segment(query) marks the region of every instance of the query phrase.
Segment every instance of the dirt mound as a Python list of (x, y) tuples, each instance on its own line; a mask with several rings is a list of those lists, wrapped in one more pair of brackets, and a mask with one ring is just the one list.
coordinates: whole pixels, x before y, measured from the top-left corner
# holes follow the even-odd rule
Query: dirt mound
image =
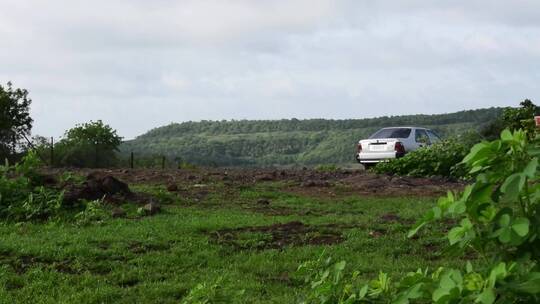
[(91, 174), (87, 176), (87, 180), (80, 185), (72, 184), (68, 185), (64, 188), (65, 192), (64, 197), (64, 201), (68, 203), (75, 203), (81, 200), (94, 200), (103, 198), (107, 201), (115, 201), (119, 199), (133, 198), (134, 194), (130, 190), (128, 185), (112, 176), (108, 175), (104, 176), (100, 176)]
[(281, 224), (275, 224), (268, 226), (251, 226), (232, 229), (224, 229), (216, 231), (210, 234), (212, 239), (217, 243), (223, 245), (227, 245), (239, 250), (248, 249), (262, 250), (267, 249), (280, 249), (290, 246), (319, 245), (328, 245), (340, 243), (344, 240), (341, 232), (337, 227), (313, 226), (309, 226), (297, 221)]

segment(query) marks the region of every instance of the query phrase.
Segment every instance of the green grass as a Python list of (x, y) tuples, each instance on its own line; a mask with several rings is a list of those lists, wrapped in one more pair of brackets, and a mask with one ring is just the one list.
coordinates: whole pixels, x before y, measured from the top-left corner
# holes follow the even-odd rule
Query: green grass
[[(171, 197), (159, 187), (140, 186), (135, 189), (157, 194), (169, 202), (157, 216), (132, 219), (108, 219), (103, 224), (78, 227), (70, 223), (5, 223), (0, 226), (0, 299), (0, 303), (178, 303), (199, 283), (211, 283), (222, 277), (221, 285), (227, 290), (245, 290), (242, 303), (296, 303), (305, 289), (303, 282), (294, 274), (298, 265), (306, 260), (315, 259), (323, 253), (337, 260), (346, 260), (351, 267), (347, 271), (359, 270), (366, 281), (375, 277), (379, 270), (398, 275), (422, 267), (444, 265), (457, 265), (461, 262), (444, 256), (435, 249), (443, 243), (440, 225), (424, 231), (419, 239), (408, 240), (406, 234), (412, 223), (434, 203), (435, 198), (378, 198), (354, 196), (335, 198), (315, 198), (282, 192), (280, 183), (264, 183), (256, 186), (231, 189), (221, 184), (211, 185), (211, 193), (201, 200), (192, 200), (188, 197)], [(217, 230), (291, 222), (300, 221), (313, 229), (299, 238), (306, 239), (330, 229), (343, 235), (344, 241), (338, 244), (323, 246), (304, 244), (276, 249), (257, 249), (273, 236), (267, 232), (242, 231), (232, 236), (238, 247), (229, 242), (221, 242), (214, 237)], [(381, 217), (389, 212), (400, 217), (399, 221), (386, 222)], [(269, 199), (270, 207), (256, 205), (258, 199)], [(265, 213), (264, 208), (276, 209), (278, 215)]]

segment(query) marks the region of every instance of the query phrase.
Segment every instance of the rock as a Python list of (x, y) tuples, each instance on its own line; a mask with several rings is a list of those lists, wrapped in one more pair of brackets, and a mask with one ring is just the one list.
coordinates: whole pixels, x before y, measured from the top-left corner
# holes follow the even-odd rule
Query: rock
[(121, 208), (117, 207), (112, 210), (111, 214), (113, 218), (122, 218), (126, 216), (126, 212)]
[(100, 177), (95, 174), (91, 174), (87, 176), (87, 180), (81, 185), (67, 185), (65, 189), (64, 201), (68, 203), (74, 203), (81, 200), (95, 200), (110, 197), (117, 195), (131, 196), (132, 194), (127, 184), (126, 184), (111, 176)]
[(44, 175), (40, 176), (41, 181), (43, 185), (50, 186), (56, 185), (58, 182), (58, 181), (55, 176), (51, 175)]
[(153, 215), (157, 213), (161, 210), (161, 208), (158, 203), (154, 202), (151, 202), (143, 206), (143, 208), (144, 212), (148, 215)]
[(257, 204), (262, 205), (270, 205), (270, 201), (267, 199), (259, 199), (258, 201), (257, 199)]
[(85, 182), (83, 185), (79, 186), (74, 185), (70, 185), (64, 189), (64, 202), (71, 204), (75, 203), (81, 200), (94, 200), (101, 199), (105, 194), (97, 187), (95, 183), (91, 182), (92, 183)]
[(111, 176), (107, 176), (102, 179), (98, 181), (101, 185), (100, 185), (103, 192), (110, 195), (119, 193), (126, 194), (130, 194), (131, 192), (127, 184)]
[(177, 192), (179, 190), (177, 185), (173, 183), (169, 183), (171, 184), (168, 184), (167, 189), (169, 192)]
[(264, 175), (260, 175), (255, 178), (256, 181), (271, 181), (275, 180), (275, 176), (271, 174), (262, 174)]
[(307, 181), (302, 183), (301, 186), (302, 187), (329, 187), (330, 185), (330, 183), (326, 181), (320, 180), (322, 181), (313, 180), (309, 180)]

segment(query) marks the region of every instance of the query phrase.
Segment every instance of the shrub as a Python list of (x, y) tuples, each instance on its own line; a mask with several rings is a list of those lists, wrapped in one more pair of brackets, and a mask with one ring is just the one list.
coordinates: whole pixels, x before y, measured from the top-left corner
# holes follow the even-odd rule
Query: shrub
[[(344, 279), (341, 274), (338, 279), (332, 271), (345, 268), (343, 262), (330, 265), (321, 270), (315, 269), (315, 275), (310, 277), (311, 288), (306, 298), (309, 303), (428, 303), (538, 303), (540, 299), (540, 189), (538, 169), (540, 153), (540, 137), (528, 144), (528, 135), (521, 130), (513, 132), (505, 130), (498, 141), (478, 143), (462, 161), (471, 168), (470, 173), (477, 176), (474, 184), (467, 186), (461, 194), (449, 192), (447, 196), (439, 199), (438, 204), (423, 217), (409, 234), (411, 238), (423, 227), (431, 222), (449, 218), (460, 219), (459, 224), (448, 232), (449, 249), (466, 256), (466, 251), (475, 251), (479, 257), (476, 270), (468, 260), (462, 269), (440, 268), (432, 272), (420, 269), (407, 275), (395, 284), (384, 274), (380, 274), (379, 278), (365, 285), (357, 284), (355, 277)], [(319, 290), (320, 284), (326, 284), (327, 288)], [(333, 277), (332, 283), (327, 282)]]
[(534, 139), (536, 132), (536, 128), (534, 120), (534, 116), (540, 113), (540, 108), (534, 104), (531, 100), (527, 99), (520, 103), (520, 107), (516, 108), (508, 107), (504, 109), (502, 115), (497, 119), (490, 123), (480, 130), (480, 132), (485, 139), (492, 140), (497, 139), (501, 132), (505, 129), (509, 129), (510, 131), (522, 129), (526, 131), (530, 139)]
[(95, 200), (93, 201), (89, 201), (84, 203), (85, 205), (85, 209), (75, 215), (75, 221), (78, 226), (85, 226), (94, 223), (98, 224), (102, 224), (104, 220), (110, 217), (109, 213), (104, 209), (102, 200)]
[(49, 189), (39, 185), (41, 177), (37, 172), (37, 168), (39, 161), (34, 153), (29, 153), (22, 162), (14, 166), (7, 164), (0, 166), (0, 218), (12, 220), (16, 221), (45, 219), (57, 215), (62, 206), (63, 198), (63, 193), (53, 189)]
[(467, 153), (469, 147), (464, 144), (459, 142), (458, 139), (449, 139), (433, 145), (416, 150), (405, 155), (404, 157), (377, 164), (373, 169), (376, 173), (402, 175), (406, 175), (418, 177), (423, 177), (440, 176), (457, 178), (465, 176), (466, 171), (464, 165), (460, 163)]

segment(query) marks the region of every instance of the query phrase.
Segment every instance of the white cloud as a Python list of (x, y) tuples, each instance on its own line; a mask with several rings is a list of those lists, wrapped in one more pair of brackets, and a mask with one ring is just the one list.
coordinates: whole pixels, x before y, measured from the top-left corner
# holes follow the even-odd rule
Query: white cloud
[(126, 137), (133, 137), (151, 128), (174, 121), (205, 119), (319, 117), (336, 118), (442, 112), (497, 105), (515, 105), (523, 98), (539, 99), (540, 63), (540, 2), (530, 0), (508, 1), (435, 1), (405, 0), (398, 1), (322, 0), (159, 0), (155, 1), (129, 0), (64, 1), (58, 0), (0, 0), (0, 84), (12, 80), (16, 86), (28, 88), (34, 101), (35, 133), (57, 136), (76, 123), (92, 119), (104, 119)]

